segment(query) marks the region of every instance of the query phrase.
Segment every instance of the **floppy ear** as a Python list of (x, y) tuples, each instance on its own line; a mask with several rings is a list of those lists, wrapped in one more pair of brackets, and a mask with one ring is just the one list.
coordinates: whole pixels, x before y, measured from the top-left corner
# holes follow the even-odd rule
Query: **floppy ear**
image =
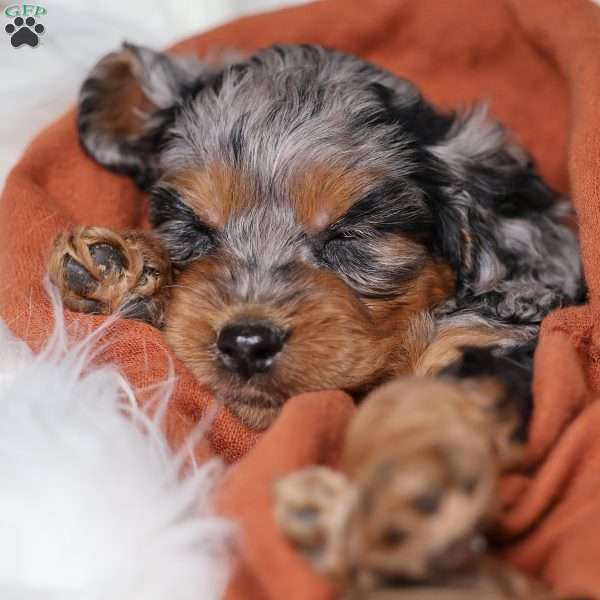
[(492, 316), (517, 322), (537, 322), (557, 306), (578, 301), (582, 291), (578, 246), (575, 236), (562, 222), (571, 209), (541, 178), (527, 152), (513, 142), (499, 123), (487, 118), (485, 106), (477, 106), (471, 111), (456, 115), (450, 129), (438, 141), (425, 146), (425, 166), (419, 179), (429, 201), (433, 217), (433, 246), (451, 265), (457, 273), (457, 301), (488, 313)]
[(556, 194), (546, 186), (537, 173), (529, 156), (523, 149), (510, 141), (505, 130), (499, 123), (487, 118), (485, 105), (477, 105), (472, 110), (455, 115), (453, 123), (445, 135), (426, 148), (429, 158), (426, 179), (434, 216), (435, 237), (443, 253), (457, 271), (460, 283), (468, 283), (472, 278), (477, 262), (477, 256), (482, 248), (496, 242), (492, 230), (502, 218), (521, 217), (532, 211), (546, 212), (557, 198)]
[(163, 140), (165, 130), (174, 118), (174, 108), (184, 92), (200, 80), (208, 71), (207, 67), (193, 58), (168, 56), (145, 48), (124, 44), (121, 51), (109, 54), (99, 61), (83, 84), (80, 92), (77, 123), (81, 143), (88, 154), (102, 165), (114, 171), (132, 176), (141, 187), (149, 186), (156, 177), (158, 170), (158, 151)]

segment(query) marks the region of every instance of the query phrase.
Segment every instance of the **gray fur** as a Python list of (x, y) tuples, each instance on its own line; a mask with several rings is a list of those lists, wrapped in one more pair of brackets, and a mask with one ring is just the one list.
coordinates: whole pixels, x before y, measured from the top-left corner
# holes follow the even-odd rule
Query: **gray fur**
[[(249, 59), (217, 68), (128, 46), (137, 61), (136, 75), (156, 110), (144, 116), (147, 131), (140, 139), (114, 140), (87, 127), (96, 97), (81, 120), (83, 144), (99, 162), (117, 170), (134, 173), (140, 181), (156, 183), (181, 170), (198, 169), (221, 163), (234, 166), (251, 184), (247, 208), (218, 232), (204, 232), (211, 243), (189, 242), (194, 231), (180, 212), (157, 220), (158, 229), (180, 268), (214, 250), (227, 257), (230, 273), (229, 291), (234, 290), (237, 302), (269, 303), (286, 296), (295, 266), (307, 262), (335, 273), (361, 297), (400, 295), (403, 282), (417, 275), (429, 256), (450, 262), (457, 272), (457, 296), (436, 311), (446, 327), (466, 319), (508, 329), (520, 324), (523, 328), (509, 339), (531, 338), (542, 318), (553, 308), (577, 301), (583, 292), (577, 239), (561, 222), (566, 209), (536, 173), (526, 152), (514, 143), (500, 125), (487, 117), (483, 106), (460, 114), (439, 114), (421, 96), (414, 85), (356, 57), (315, 46), (287, 46), (264, 49)], [(295, 222), (289, 192), (295, 178), (307, 169), (320, 166), (341, 173), (367, 172), (379, 174), (364, 182), (361, 191), (364, 206), (352, 221), (341, 219), (321, 235), (310, 235)], [(413, 241), (392, 251), (394, 236), (400, 234)], [(88, 101), (97, 90), (84, 84), (82, 99)], [(99, 68), (90, 79), (102, 77)]]

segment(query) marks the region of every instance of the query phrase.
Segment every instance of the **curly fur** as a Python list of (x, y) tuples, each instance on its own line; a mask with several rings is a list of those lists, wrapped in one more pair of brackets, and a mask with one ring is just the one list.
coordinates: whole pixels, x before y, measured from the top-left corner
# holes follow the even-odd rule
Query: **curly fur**
[[(307, 165), (318, 163), (342, 170), (375, 170), (383, 176), (367, 191), (345, 225), (367, 242), (383, 228), (418, 233), (459, 270), (459, 303), (475, 303), (483, 312), (518, 321), (538, 321), (553, 307), (576, 300), (582, 293), (577, 244), (571, 231), (559, 224), (569, 210), (538, 176), (526, 152), (514, 144), (499, 124), (487, 118), (483, 105), (461, 114), (440, 114), (423, 99), (414, 85), (358, 58), (313, 46), (281, 46), (263, 50), (251, 58), (217, 70), (191, 60), (172, 59), (148, 50), (126, 46), (135, 55), (136, 75), (154, 108), (144, 116), (143, 132), (124, 146), (104, 138), (90, 125), (97, 111), (103, 66), (102, 62), (83, 86), (79, 121), (83, 144), (98, 161), (112, 168), (133, 172), (142, 180), (155, 179), (171, 171), (210, 164), (218, 159), (251, 172), (262, 192), (272, 198), (244, 229), (259, 226), (277, 236), (262, 236), (270, 243), (269, 256), (278, 252), (295, 233), (280, 230), (275, 211), (269, 210), (286, 191), (287, 182)], [(163, 229), (176, 260), (180, 255), (171, 220), (189, 222), (192, 216), (166, 214), (169, 199), (159, 193), (154, 203), (156, 224)], [(362, 263), (376, 254), (363, 247)], [(161, 165), (141, 161), (150, 154)], [(241, 231), (232, 230), (230, 237), (239, 241)], [(260, 250), (249, 245), (246, 252), (255, 255)], [(157, 154), (156, 136), (165, 150)], [(381, 275), (372, 287), (382, 288)], [(115, 157), (106, 156), (106, 143)], [(186, 236), (178, 242), (189, 247)], [(177, 201), (169, 200), (175, 213)], [(200, 256), (207, 250), (200, 244)]]
[[(577, 239), (566, 223), (570, 208), (540, 177), (531, 158), (480, 105), (461, 112), (441, 112), (423, 98), (414, 84), (357, 57), (312, 45), (272, 46), (244, 59), (229, 58), (218, 63), (165, 55), (126, 44), (121, 52), (105, 56), (82, 86), (78, 122), (82, 145), (95, 160), (113, 170), (129, 175), (150, 192), (152, 222), (174, 268), (175, 283), (164, 321), (166, 333), (177, 354), (231, 406), (260, 405), (274, 409), (293, 393), (338, 386), (358, 396), (387, 378), (409, 372), (413, 351), (405, 346), (415, 321), (427, 313), (433, 322), (426, 335), (433, 341), (455, 327), (483, 332), (481, 339), (507, 349), (534, 339), (541, 319), (555, 308), (580, 301), (584, 295)], [(224, 373), (215, 342), (226, 323), (261, 319), (286, 332), (287, 340), (269, 377), (261, 373), (246, 383)], [(355, 345), (352, 356), (342, 349)]]

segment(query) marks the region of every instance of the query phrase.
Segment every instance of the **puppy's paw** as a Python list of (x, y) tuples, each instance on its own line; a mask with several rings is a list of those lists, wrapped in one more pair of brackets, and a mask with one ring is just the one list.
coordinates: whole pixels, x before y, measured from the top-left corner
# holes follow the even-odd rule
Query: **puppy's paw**
[(496, 423), (485, 407), (491, 402), (489, 395), (497, 391), (493, 383), (479, 388), (452, 378), (430, 377), (408, 377), (397, 379), (371, 392), (357, 412), (348, 430), (342, 465), (356, 487), (356, 501), (348, 523), (345, 541), (350, 562), (355, 568), (357, 586), (371, 589), (385, 584), (386, 580), (407, 580), (424, 583), (465, 566), (485, 549), (484, 534), (495, 515), (499, 463), (491, 438)]
[(343, 549), (340, 534), (348, 515), (352, 499), (351, 486), (344, 475), (326, 467), (311, 467), (291, 474), (278, 481), (275, 486), (275, 518), (280, 528), (291, 543), (300, 551), (316, 570), (333, 578), (340, 576), (343, 565)]
[(166, 287), (171, 281), (171, 268), (165, 251), (160, 243), (148, 233), (140, 232), (119, 233), (100, 227), (83, 227), (79, 226), (58, 236), (55, 240), (49, 257), (48, 268), (51, 281), (56, 285), (66, 306), (75, 311), (99, 314), (109, 314), (119, 311), (126, 317), (139, 319), (157, 326), (162, 325), (166, 295)]

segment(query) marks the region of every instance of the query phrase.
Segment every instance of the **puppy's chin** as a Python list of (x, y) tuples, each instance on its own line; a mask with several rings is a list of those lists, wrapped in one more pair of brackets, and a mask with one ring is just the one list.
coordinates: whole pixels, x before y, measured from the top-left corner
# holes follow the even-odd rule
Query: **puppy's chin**
[(254, 405), (253, 404), (235, 399), (234, 400), (226, 401), (225, 404), (233, 414), (235, 414), (244, 424), (253, 429), (262, 430), (266, 429), (274, 422), (282, 407), (267, 408)]
[(253, 429), (263, 430), (269, 427), (276, 419), (286, 399), (276, 394), (261, 390), (251, 386), (242, 386), (235, 389), (225, 386), (220, 386), (214, 390), (217, 398), (245, 425)]

